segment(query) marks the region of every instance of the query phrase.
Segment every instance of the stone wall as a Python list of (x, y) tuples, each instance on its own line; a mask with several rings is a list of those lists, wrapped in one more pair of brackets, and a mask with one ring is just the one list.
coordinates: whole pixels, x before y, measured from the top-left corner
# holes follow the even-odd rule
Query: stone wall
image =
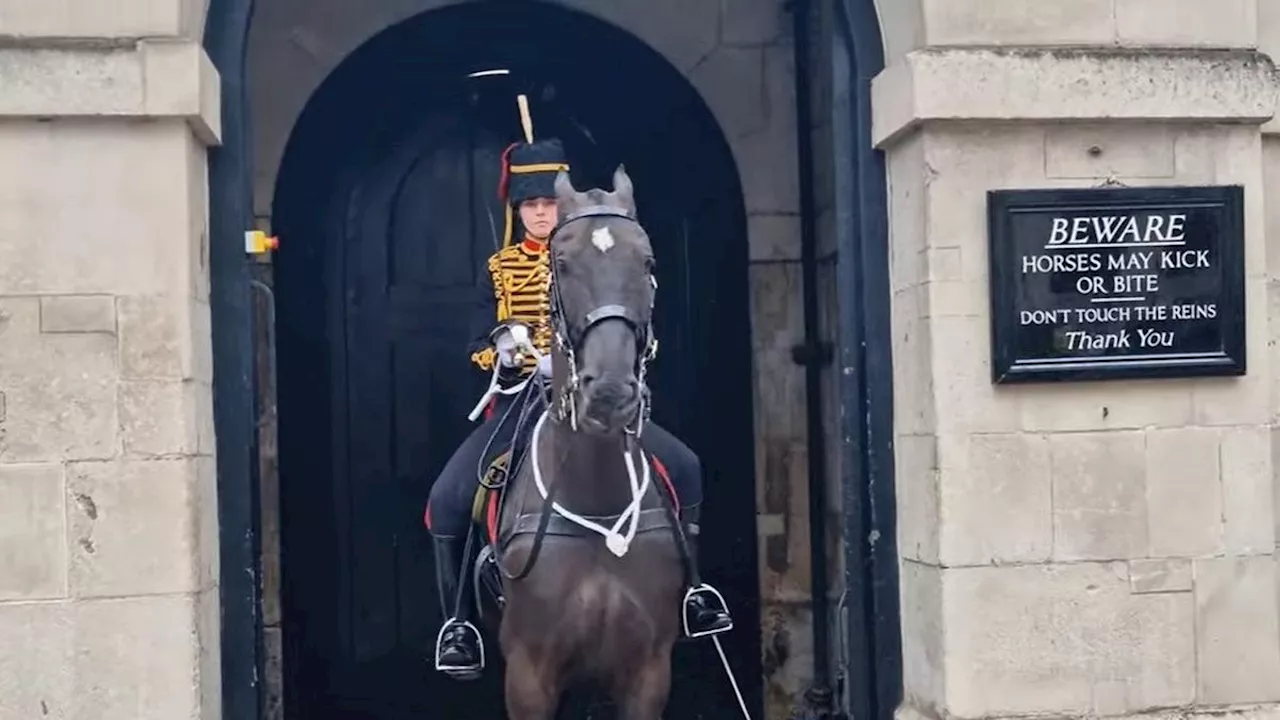
[[(896, 3), (884, 20), (891, 64), (875, 83), (875, 135), (889, 163), (899, 530), (906, 717), (1117, 716), (1175, 708), (1200, 712), (1262, 705), (1273, 714), (1280, 699), (1280, 622), (1277, 599), (1275, 479), (1273, 452), (1277, 377), (1268, 288), (1278, 253), (1268, 252), (1261, 126), (1275, 111), (1277, 82), (1270, 60), (1255, 54), (1260, 3), (1118, 0), (1024, 3), (970, 0)], [(1241, 378), (994, 387), (990, 378), (985, 191), (998, 188), (1088, 187), (1113, 185), (1238, 184), (1245, 186), (1248, 375)]]
[(220, 718), (218, 567), (206, 233), (207, 191), (205, 148), (218, 137), (217, 77), (198, 43), (204, 12), (201, 2), (122, 0), (111, 3), (0, 3), (0, 635), (0, 718)]

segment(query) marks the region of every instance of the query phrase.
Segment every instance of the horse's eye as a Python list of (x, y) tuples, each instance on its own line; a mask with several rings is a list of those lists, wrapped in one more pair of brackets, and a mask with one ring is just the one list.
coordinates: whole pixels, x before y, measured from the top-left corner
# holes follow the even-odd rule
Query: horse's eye
[(569, 270), (568, 264), (565, 260), (563, 256), (556, 256), (554, 261), (556, 272), (562, 274), (568, 274)]
[(646, 271), (652, 274), (656, 269), (656, 262), (654, 258), (650, 257), (645, 260)]

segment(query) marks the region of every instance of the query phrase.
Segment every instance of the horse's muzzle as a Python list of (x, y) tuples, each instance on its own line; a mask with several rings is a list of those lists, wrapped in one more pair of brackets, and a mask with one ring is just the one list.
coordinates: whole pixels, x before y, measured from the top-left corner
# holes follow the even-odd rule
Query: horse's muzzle
[(584, 429), (604, 433), (620, 431), (634, 420), (638, 407), (640, 397), (638, 381), (634, 377), (624, 378), (596, 378), (589, 375), (583, 377), (582, 394), (582, 415), (584, 419)]

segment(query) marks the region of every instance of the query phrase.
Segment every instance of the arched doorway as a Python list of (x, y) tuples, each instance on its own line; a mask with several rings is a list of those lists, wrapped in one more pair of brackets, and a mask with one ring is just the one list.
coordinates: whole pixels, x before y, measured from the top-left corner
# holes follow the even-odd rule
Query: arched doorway
[[(421, 512), (431, 481), (468, 429), (465, 417), (484, 381), (465, 361), (466, 331), (456, 312), (501, 233), (502, 215), (496, 196), (499, 152), (520, 133), (513, 94), (489, 81), (467, 81), (469, 70), (507, 65), (530, 84), (536, 133), (565, 140), (578, 186), (603, 185), (616, 165), (624, 162), (636, 183), (642, 219), (654, 239), (659, 265), (658, 329), (663, 353), (654, 369), (655, 417), (698, 450), (708, 471), (703, 550), (705, 572), (731, 596), (740, 627), (726, 643), (756, 707), (760, 706), (758, 604), (745, 220), (740, 187), (728, 147), (697, 93), (663, 60), (630, 35), (586, 16), (543, 3), (476, 3), (433, 12), (386, 30), (343, 63), (311, 100), (291, 138), (277, 188), (272, 222), (283, 243), (276, 259), (286, 710), (292, 718), (502, 717), (497, 671), (480, 684), (460, 685), (436, 676), (427, 661), (440, 617)], [(709, 644), (681, 647), (669, 718), (719, 718), (735, 707)]]

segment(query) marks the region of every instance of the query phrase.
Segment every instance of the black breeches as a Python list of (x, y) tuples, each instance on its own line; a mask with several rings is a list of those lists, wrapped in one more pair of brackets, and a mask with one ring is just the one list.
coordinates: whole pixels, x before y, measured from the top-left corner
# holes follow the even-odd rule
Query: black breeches
[(702, 478), (702, 470), (699, 458), (687, 445), (656, 423), (648, 422), (641, 436), (641, 445), (649, 452), (654, 455), (667, 471), (678, 498), (681, 508), (691, 508), (700, 505), (703, 499)]
[[(479, 477), (479, 471), (509, 446), (516, 424), (515, 411), (499, 426), (506, 406), (502, 402), (493, 417), (478, 426), (453, 454), (431, 488), (428, 504), (429, 531), (438, 537), (463, 536), (467, 532)], [(645, 428), (641, 438), (641, 445), (654, 455), (667, 470), (682, 508), (696, 507), (702, 500), (702, 478), (699, 458), (685, 444), (655, 423), (650, 422)], [(526, 438), (537, 418), (536, 413), (529, 418), (524, 434)]]

